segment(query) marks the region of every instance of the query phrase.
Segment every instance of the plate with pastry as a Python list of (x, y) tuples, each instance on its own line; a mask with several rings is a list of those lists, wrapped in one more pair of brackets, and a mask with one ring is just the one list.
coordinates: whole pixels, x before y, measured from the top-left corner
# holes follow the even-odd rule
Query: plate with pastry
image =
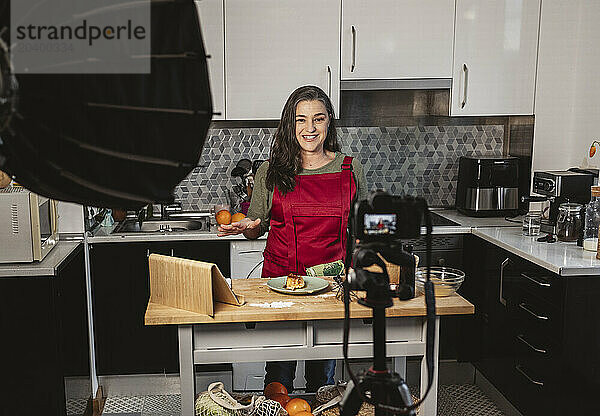
[(325, 289), (329, 287), (329, 282), (321, 278), (306, 276), (302, 276), (291, 273), (288, 276), (278, 277), (270, 279), (267, 283), (267, 286), (274, 291), (287, 294), (298, 295), (305, 295), (315, 293)]

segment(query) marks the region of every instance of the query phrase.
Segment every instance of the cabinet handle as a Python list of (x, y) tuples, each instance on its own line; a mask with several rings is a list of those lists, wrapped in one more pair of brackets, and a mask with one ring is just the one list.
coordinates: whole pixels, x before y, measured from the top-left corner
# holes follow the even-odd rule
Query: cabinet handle
[(533, 345), (526, 340), (522, 334), (518, 334), (516, 338), (524, 344), (526, 345), (534, 351), (541, 354), (546, 354), (547, 352), (546, 350), (534, 347)]
[(174, 250), (172, 247), (170, 251), (170, 256), (173, 257), (174, 257)]
[(327, 85), (328, 97), (332, 97), (331, 96), (332, 78), (331, 69), (329, 65), (327, 65), (327, 69), (328, 81)]
[(351, 26), (352, 38), (352, 43), (351, 64), (351, 72), (354, 72), (356, 61), (356, 30), (354, 25)]
[(521, 273), (521, 276), (542, 287), (550, 287), (551, 285), (550, 283), (546, 282), (541, 282), (528, 275), (524, 273)]
[(150, 255), (150, 251), (151, 250), (147, 249), (147, 254), (146, 252), (147, 257), (148, 259)]
[(468, 68), (466, 64), (463, 64), (463, 71), (464, 75), (463, 82), (463, 99), (461, 105), (461, 109), (465, 107), (467, 100), (467, 95), (468, 75)]
[(499, 302), (506, 307), (507, 303), (503, 296), (503, 280), (504, 270), (505, 268), (508, 264), (510, 260), (511, 259), (507, 258), (501, 263), (500, 270), (500, 276), (499, 297)]
[(547, 316), (539, 315), (534, 312), (524, 303), (520, 303), (519, 306), (522, 309), (530, 314), (537, 319), (545, 321), (549, 320), (549, 318)]
[(519, 364), (515, 366), (515, 369), (520, 373), (528, 380), (532, 383), (539, 386), (544, 386), (544, 382), (535, 380), (528, 375), (520, 364)]

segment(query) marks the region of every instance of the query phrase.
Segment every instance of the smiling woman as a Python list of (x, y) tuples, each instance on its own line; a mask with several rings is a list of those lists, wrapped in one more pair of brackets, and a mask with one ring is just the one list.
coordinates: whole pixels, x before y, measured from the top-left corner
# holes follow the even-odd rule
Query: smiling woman
[[(341, 153), (335, 126), (335, 115), (329, 98), (319, 87), (305, 86), (297, 89), (289, 97), (284, 107), (279, 125), (272, 141), (269, 161), (262, 163), (255, 176), (255, 185), (247, 218), (237, 222), (219, 227), (220, 235), (230, 235), (242, 233), (248, 238), (256, 238), (268, 231), (268, 235), (262, 272), (262, 277), (275, 277), (306, 274), (306, 268), (345, 259), (348, 218), (353, 201), (357, 198), (366, 199), (367, 190), (361, 165), (354, 159)], [(305, 368), (307, 392), (315, 392), (321, 385), (334, 383), (335, 360), (306, 361)], [(267, 363), (265, 383), (276, 381), (281, 383), (292, 392), (296, 361)]]

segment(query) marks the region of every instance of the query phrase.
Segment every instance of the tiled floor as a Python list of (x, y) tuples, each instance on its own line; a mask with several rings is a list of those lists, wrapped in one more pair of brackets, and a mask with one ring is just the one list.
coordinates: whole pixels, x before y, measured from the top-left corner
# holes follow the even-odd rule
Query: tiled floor
[[(505, 416), (495, 404), (476, 386), (469, 384), (454, 384), (439, 387), (438, 396), (438, 416)], [(166, 395), (156, 396), (114, 397), (108, 397), (105, 404), (103, 415), (108, 416), (174, 416), (180, 414), (180, 395)], [(67, 414), (70, 416), (82, 414), (86, 404), (80, 400), (69, 400), (67, 404)]]

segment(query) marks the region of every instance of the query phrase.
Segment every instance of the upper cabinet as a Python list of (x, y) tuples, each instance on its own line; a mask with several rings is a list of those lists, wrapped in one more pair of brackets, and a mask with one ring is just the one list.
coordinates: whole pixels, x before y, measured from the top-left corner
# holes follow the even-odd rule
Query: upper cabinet
[(339, 109), (340, 26), (341, 0), (305, 0), (301, 2), (274, 0), (225, 0), (225, 64), (226, 118), (230, 120), (243, 119), (279, 119), (286, 100), (291, 92), (301, 85), (318, 85), (330, 96), (337, 116)]
[(533, 113), (540, 4), (540, 0), (456, 0), (456, 11), (455, 34), (451, 115), (457, 116), (478, 115), (529, 115)]
[(343, 0), (342, 9), (342, 80), (373, 79), (452, 78), (452, 50), (455, 4), (454, 0)]
[(213, 105), (213, 110), (216, 114), (213, 117), (216, 121), (225, 119), (225, 90), (224, 67), (224, 38), (223, 15), (223, 0), (195, 0), (199, 18), (206, 54), (211, 57), (207, 60), (209, 76)]

